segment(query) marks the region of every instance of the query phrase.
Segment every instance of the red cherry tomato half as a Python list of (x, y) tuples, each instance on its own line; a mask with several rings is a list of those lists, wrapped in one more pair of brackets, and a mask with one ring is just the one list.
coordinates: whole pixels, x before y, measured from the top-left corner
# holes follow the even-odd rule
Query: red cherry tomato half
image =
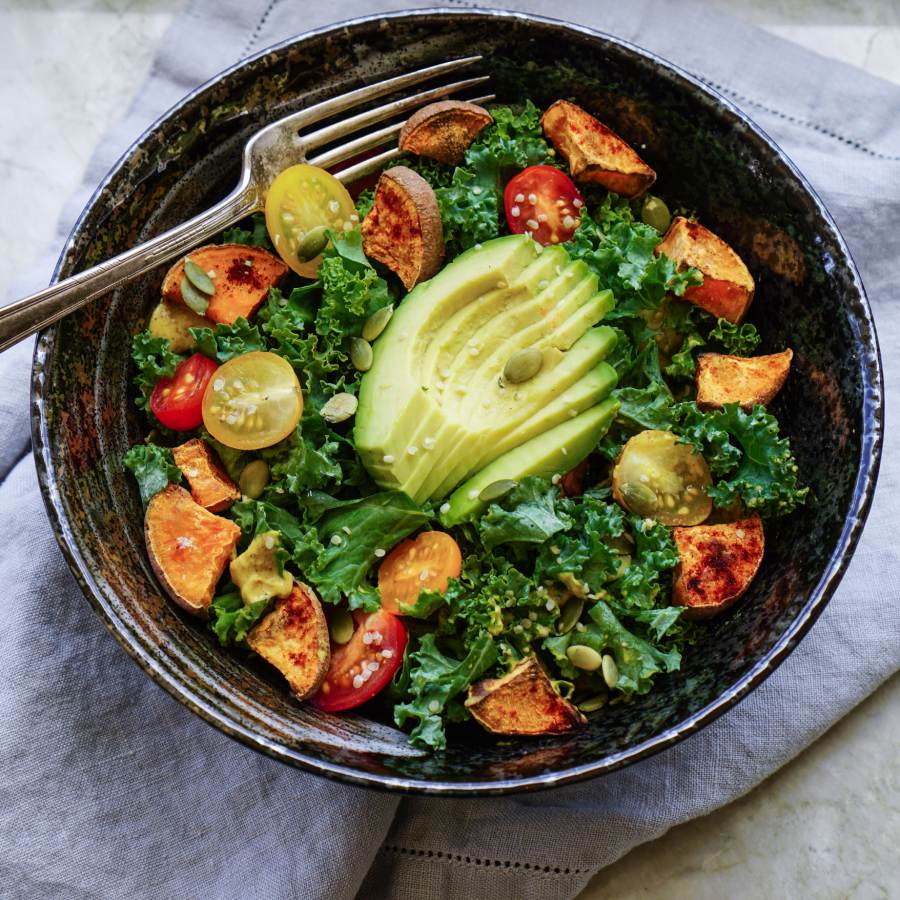
[(164, 377), (159, 381), (150, 398), (151, 410), (163, 425), (176, 431), (188, 431), (203, 425), (202, 402), (207, 384), (218, 367), (216, 363), (199, 353), (195, 353), (190, 357), (177, 364), (173, 378)]
[(507, 185), (504, 196), (505, 209), (510, 229), (515, 235), (529, 232), (536, 241), (544, 246), (566, 242), (571, 239), (580, 221), (580, 210), (584, 205), (583, 198), (574, 183), (560, 170), (548, 165), (540, 165), (527, 168), (514, 177)]
[(397, 617), (382, 610), (371, 614), (357, 609), (353, 614), (355, 630), (351, 639), (344, 645), (332, 644), (332, 662), (324, 683), (310, 701), (315, 706), (325, 711), (338, 711), (356, 707), (373, 697), (389, 683), (402, 661), (407, 642), (407, 633)]

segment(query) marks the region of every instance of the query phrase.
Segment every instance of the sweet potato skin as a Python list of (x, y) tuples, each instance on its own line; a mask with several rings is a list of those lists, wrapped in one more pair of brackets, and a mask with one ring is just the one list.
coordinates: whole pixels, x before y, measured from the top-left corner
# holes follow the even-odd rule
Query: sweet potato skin
[(379, 260), (399, 275), (408, 291), (415, 285), (432, 277), (440, 270), (445, 252), (442, 221), (436, 197), (432, 188), (421, 176), (404, 166), (397, 166), (383, 172), (379, 180), (372, 209), (362, 223), (363, 249), (366, 256)]
[(495, 734), (520, 735), (561, 734), (585, 727), (588, 721), (574, 706), (555, 691), (546, 675), (533, 657), (528, 657), (501, 678), (485, 679), (470, 686), (465, 706), (477, 721), (488, 731)]
[(464, 101), (444, 100), (424, 107), (412, 115), (404, 125), (399, 136), (399, 146), (401, 150), (435, 159), (451, 165), (460, 165), (466, 151), (480, 131), (494, 120), (489, 112), (482, 107)]
[(793, 354), (788, 348), (781, 353), (749, 358), (743, 358), (713, 353), (700, 353), (697, 358), (696, 377), (697, 392), (696, 403), (699, 408), (705, 411), (721, 409), (725, 403), (739, 403), (742, 409), (749, 412), (755, 404), (767, 406), (781, 389), (787, 379)]
[(758, 513), (728, 524), (673, 528), (672, 534), (680, 555), (680, 561), (674, 570), (672, 604), (686, 608), (682, 614), (686, 619), (697, 620), (707, 619), (730, 607), (743, 595), (759, 568), (764, 554), (764, 537), (762, 524)]
[(573, 179), (577, 182), (595, 182), (626, 198), (634, 198), (649, 188), (657, 178), (655, 173), (624, 140), (584, 110), (566, 100), (559, 100), (547, 109), (540, 120), (546, 135), (568, 162)]
[[(281, 285), (289, 269), (280, 258), (261, 248), (237, 244), (209, 245), (192, 251), (186, 256), (206, 270), (214, 272), (213, 281), (217, 291), (211, 297), (205, 317), (216, 323), (232, 325), (239, 316), (248, 319), (264, 302), (271, 287)], [(163, 299), (184, 305), (181, 293), (181, 281), (184, 276), (184, 257), (167, 272), (162, 287)], [(252, 262), (252, 266), (245, 265), (248, 260)]]
[(329, 632), (325, 615), (313, 590), (306, 585), (296, 581), (288, 598), (277, 599), (274, 610), (264, 617), (248, 634), (246, 639), (249, 646), (283, 674), (298, 699), (309, 697), (317, 691), (327, 675), (331, 662)]
[(151, 499), (145, 517), (145, 541), (152, 568), (167, 594), (183, 609), (201, 618), (208, 618), (207, 609), (212, 602), (215, 586), (231, 558), (241, 534), (240, 528), (233, 522), (209, 512), (195, 502), (186, 490), (171, 483)]
[(192, 496), (195, 502), (210, 512), (219, 513), (230, 508), (240, 497), (239, 489), (229, 475), (215, 451), (203, 439), (195, 438), (172, 450), (174, 461), (181, 469), (190, 486)]
[(700, 307), (715, 316), (736, 324), (742, 320), (752, 301), (756, 286), (745, 264), (727, 243), (700, 224), (681, 217), (675, 217), (665, 237), (655, 249), (657, 258), (663, 253), (677, 264), (681, 271), (691, 266), (704, 274), (704, 284), (691, 286), (684, 292), (684, 299)]

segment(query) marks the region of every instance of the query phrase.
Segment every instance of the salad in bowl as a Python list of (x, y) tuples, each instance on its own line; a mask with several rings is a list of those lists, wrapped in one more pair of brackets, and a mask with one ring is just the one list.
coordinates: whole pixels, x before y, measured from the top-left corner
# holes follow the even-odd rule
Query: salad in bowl
[(182, 258), (165, 276), (160, 304), (133, 344), (139, 407), (148, 415), (147, 437), (124, 456), (141, 489), (148, 556), (167, 596), (211, 627), (220, 645), (256, 655), (279, 671), (295, 699), (330, 713), (383, 702), (417, 748), (443, 749), (448, 726), (471, 719), (498, 736), (576, 732), (613, 705), (639, 703), (659, 678), (679, 669), (708, 620), (739, 603), (763, 560), (766, 522), (805, 503), (808, 491), (776, 419), (765, 409), (789, 377), (792, 349), (756, 356), (760, 336), (745, 320), (756, 286), (742, 258), (689, 209), (668, 207), (669, 189), (631, 146), (580, 106), (561, 98), (542, 110), (529, 102), (514, 109), (447, 101), (420, 110), (401, 131), (402, 164), (381, 172), (376, 185), (344, 187), (331, 173), (304, 164), (281, 173), (267, 198), (266, 211)]

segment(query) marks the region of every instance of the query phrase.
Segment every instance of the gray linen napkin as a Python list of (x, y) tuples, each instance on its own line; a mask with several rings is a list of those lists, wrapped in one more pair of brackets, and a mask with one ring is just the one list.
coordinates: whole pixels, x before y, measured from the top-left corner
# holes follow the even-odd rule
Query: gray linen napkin
[[(842, 585), (816, 626), (782, 667), (739, 706), (698, 735), (647, 761), (583, 786), (519, 798), (470, 801), (395, 798), (340, 786), (286, 768), (233, 743), (182, 708), (134, 666), (97, 621), (65, 567), (46, 520), (27, 446), (28, 345), (0, 354), (0, 582), (6, 587), (0, 639), (0, 897), (56, 898), (344, 898), (416, 900), (427, 898), (573, 898), (597, 869), (689, 818), (708, 812), (742, 795), (802, 750), (900, 666), (898, 585), (900, 559), (895, 533), (900, 466), (900, 437), (888, 432), (878, 492), (867, 529)], [(850, 245), (874, 307), (885, 365), (889, 423), (900, 387), (900, 321), (892, 304), (900, 218), (900, 89), (689, 2), (532, 2), (505, 7), (559, 17), (620, 36), (670, 59), (732, 98), (786, 150), (822, 196)], [(430, 4), (353, 1), (335, 5), (285, 0), (193, 0), (166, 34), (148, 80), (123, 119), (103, 139), (76, 194), (62, 212), (57, 246), (111, 164), (150, 123), (188, 91), (229, 64), (291, 35), (353, 16)], [(10, 300), (48, 283), (52, 255), (14, 283)]]

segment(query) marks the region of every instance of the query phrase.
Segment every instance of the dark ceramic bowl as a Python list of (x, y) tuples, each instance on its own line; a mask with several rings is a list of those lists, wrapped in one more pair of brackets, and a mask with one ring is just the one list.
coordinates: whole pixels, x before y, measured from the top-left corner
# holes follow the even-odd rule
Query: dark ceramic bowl
[(585, 29), (517, 14), (456, 11), (407, 13), (355, 21), (285, 42), (227, 71), (179, 103), (129, 150), (95, 194), (71, 236), (55, 276), (68, 276), (175, 225), (220, 199), (237, 181), (241, 147), (260, 125), (315, 100), (442, 59), (482, 52), (499, 102), (516, 103), (529, 96), (540, 107), (564, 96), (587, 108), (635, 146), (659, 174), (657, 188), (672, 208), (684, 205), (739, 251), (759, 285), (749, 317), (763, 335), (762, 353), (794, 348), (793, 373), (772, 407), (796, 454), (801, 480), (812, 488), (810, 505), (768, 525), (764, 565), (741, 603), (706, 627), (702, 641), (686, 654), (682, 672), (659, 680), (654, 691), (637, 702), (610, 708), (579, 735), (500, 742), (473, 726), (452, 732), (447, 752), (424, 756), (410, 749), (379, 703), (370, 702), (361, 715), (330, 715), (294, 701), (274, 670), (248, 663), (243, 652), (223, 652), (205, 626), (164, 598), (145, 555), (140, 498), (120, 459), (143, 436), (144, 424), (134, 405), (129, 347), (159, 296), (164, 266), (41, 333), (34, 360), (33, 435), (37, 464), (50, 517), (70, 566), (96, 613), (138, 664), (165, 689), (210, 723), (253, 748), (300, 768), (355, 784), (411, 792), (469, 795), (531, 790), (587, 779), (646, 758), (702, 728), (753, 690), (783, 661), (825, 607), (849, 561), (872, 498), (881, 442), (882, 381), (873, 322), (858, 274), (830, 215), (786, 156), (734, 106), (691, 77), (636, 47)]

